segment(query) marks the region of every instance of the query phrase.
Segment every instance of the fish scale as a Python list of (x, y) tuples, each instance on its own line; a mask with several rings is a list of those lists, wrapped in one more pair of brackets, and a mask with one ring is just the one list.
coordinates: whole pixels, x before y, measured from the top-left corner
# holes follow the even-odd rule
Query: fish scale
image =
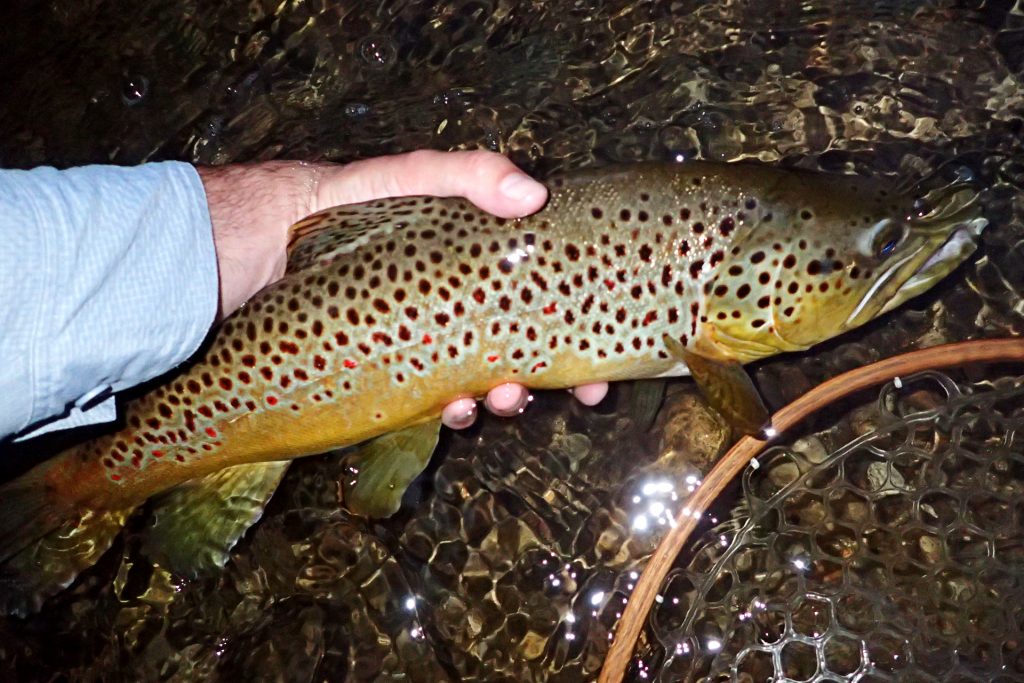
[[(943, 276), (971, 251), (964, 240), (949, 242), (958, 227), (972, 222), (975, 213), (911, 217), (911, 200), (867, 180), (788, 172), (755, 165), (645, 164), (577, 172), (551, 181), (548, 206), (533, 216), (512, 221), (491, 216), (460, 199), (409, 197), (329, 209), (293, 225), (287, 275), (259, 293), (225, 321), (208, 347), (179, 376), (128, 405), (124, 429), (76, 447), (41, 466), (38, 475), (67, 510), (130, 508), (178, 484), (239, 464), (291, 459), (353, 444), (433, 418), (454, 398), (479, 396), (510, 380), (540, 389), (568, 387), (587, 382), (685, 374), (687, 369), (673, 345), (715, 362), (736, 363), (809, 346), (872, 318), (906, 293), (940, 265)], [(880, 253), (880, 243), (899, 242), (896, 256)], [(12, 531), (0, 521), (0, 539)]]

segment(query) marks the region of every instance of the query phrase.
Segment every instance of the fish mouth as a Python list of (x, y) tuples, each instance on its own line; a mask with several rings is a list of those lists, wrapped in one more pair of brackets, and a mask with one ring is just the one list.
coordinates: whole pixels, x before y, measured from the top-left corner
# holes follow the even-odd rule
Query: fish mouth
[(977, 218), (959, 226), (903, 284), (879, 312), (885, 313), (905, 301), (929, 289), (966, 259), (977, 248), (978, 238), (987, 224), (987, 219)]
[(865, 294), (849, 316), (845, 324), (846, 329), (851, 329), (893, 309), (908, 300), (926, 291), (951, 272), (976, 249), (979, 236), (988, 223), (986, 219), (978, 217), (960, 224), (922, 260), (922, 253), (925, 249), (920, 249), (893, 264), (872, 286)]

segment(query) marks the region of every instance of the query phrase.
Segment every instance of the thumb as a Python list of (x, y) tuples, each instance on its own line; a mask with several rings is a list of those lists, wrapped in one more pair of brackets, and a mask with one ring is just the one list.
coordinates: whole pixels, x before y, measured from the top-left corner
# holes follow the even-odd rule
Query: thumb
[(420, 195), (464, 197), (485, 211), (503, 217), (517, 217), (533, 213), (543, 206), (547, 198), (546, 188), (518, 169), (510, 160), (499, 154), (480, 150), (472, 151), (443, 152), (425, 150), (364, 160), (344, 165), (325, 167), (316, 192), (314, 211), (336, 205), (353, 203), (388, 197)]

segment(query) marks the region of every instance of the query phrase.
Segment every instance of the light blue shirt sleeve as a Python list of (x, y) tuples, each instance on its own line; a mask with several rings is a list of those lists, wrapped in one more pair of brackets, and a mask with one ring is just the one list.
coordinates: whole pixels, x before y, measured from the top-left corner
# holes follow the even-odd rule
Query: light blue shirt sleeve
[(215, 320), (219, 298), (217, 264), (206, 197), (196, 169), (183, 162), (161, 162), (134, 167), (88, 166), (61, 171), (46, 167), (28, 171), (0, 170), (0, 381), (0, 439), (17, 433), (19, 440), (54, 430), (112, 420), (116, 417), (113, 393), (153, 378), (175, 367), (196, 351)]

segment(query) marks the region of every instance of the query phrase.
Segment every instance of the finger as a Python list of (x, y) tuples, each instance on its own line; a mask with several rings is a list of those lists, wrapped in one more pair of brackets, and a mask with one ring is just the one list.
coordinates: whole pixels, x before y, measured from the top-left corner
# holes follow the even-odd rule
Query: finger
[(585, 405), (589, 406), (593, 406), (601, 402), (607, 394), (610, 386), (605, 382), (597, 383), (581, 385), (574, 388), (571, 391), (578, 400)]
[(404, 154), (380, 157), (325, 168), (317, 189), (317, 209), (387, 197), (418, 195), (465, 197), (485, 211), (504, 217), (517, 217), (536, 212), (547, 200), (547, 189), (518, 169), (510, 160), (499, 154), (480, 150), (474, 151), (442, 152), (423, 150)]
[(476, 401), (471, 398), (463, 398), (450, 403), (443, 409), (441, 418), (443, 424), (453, 429), (463, 429), (472, 425), (476, 418), (477, 412)]
[(529, 400), (529, 395), (527, 390), (524, 386), (513, 383), (507, 383), (494, 388), (489, 391), (485, 400), (485, 405), (487, 409), (499, 416), (512, 416), (522, 412)]

